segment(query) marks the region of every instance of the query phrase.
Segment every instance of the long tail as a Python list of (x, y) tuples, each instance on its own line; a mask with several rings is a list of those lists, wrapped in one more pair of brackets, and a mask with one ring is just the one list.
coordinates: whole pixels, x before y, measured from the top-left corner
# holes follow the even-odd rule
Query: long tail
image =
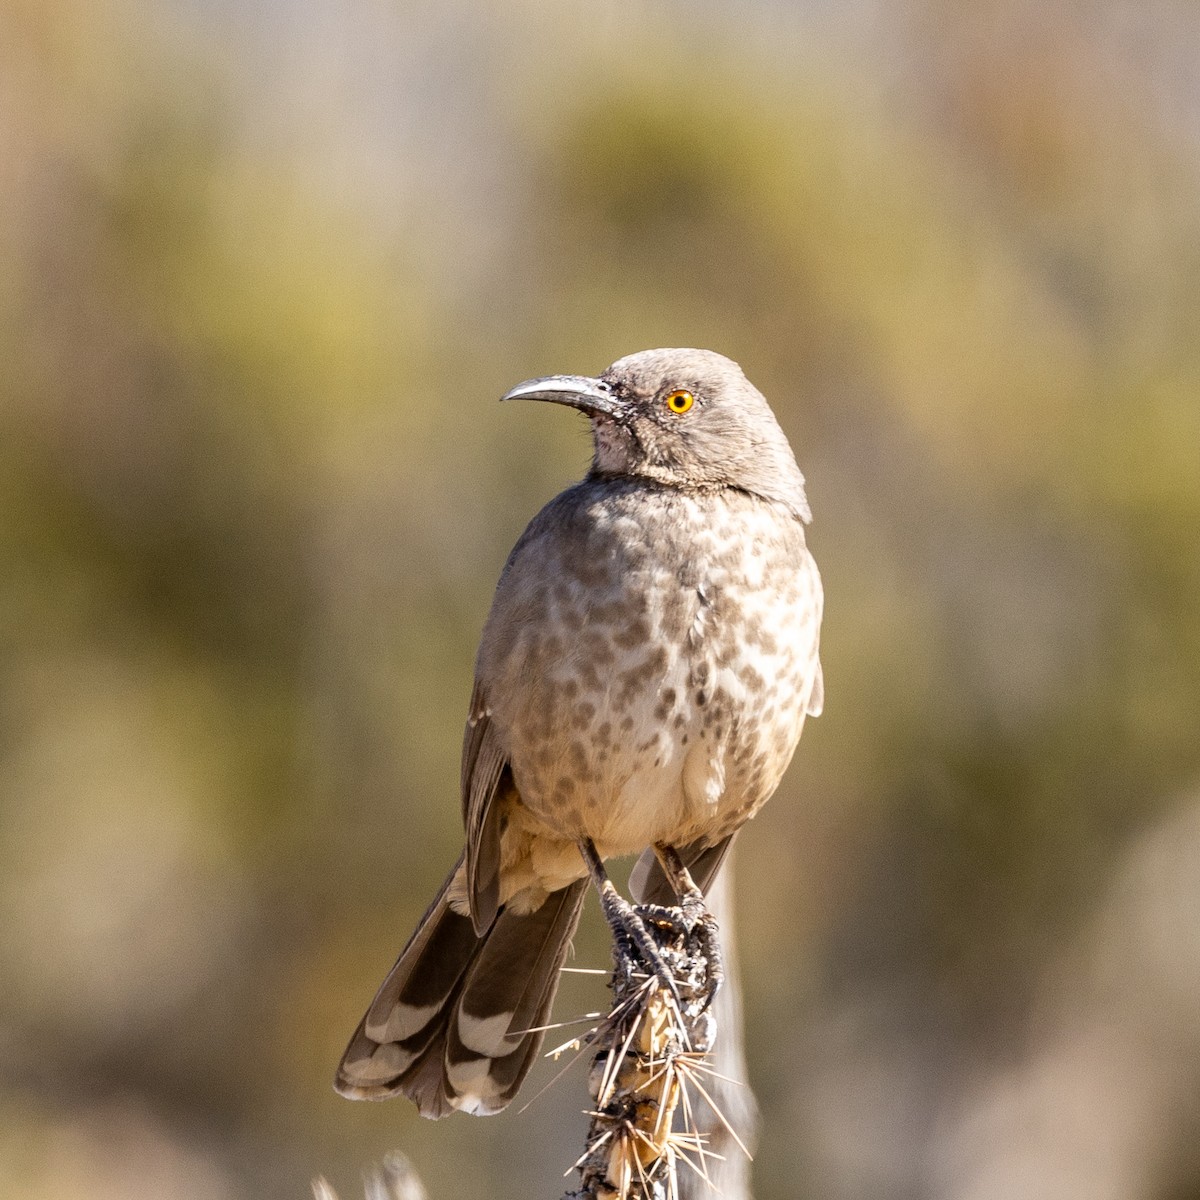
[(512, 1100), (531, 1066), (544, 1035), (532, 1031), (545, 1024), (557, 986), (561, 966), (579, 918), (586, 882), (581, 880), (550, 896), (536, 912), (518, 916), (502, 908), (487, 932), (477, 938), (470, 919), (451, 910), (448, 896), (456, 865), (382, 985), (344, 1053), (336, 1078), (335, 1089), (348, 1098), (376, 1100), (402, 1095), (414, 1100), (423, 1116), (437, 1119), (457, 1110), (484, 1115), (499, 1112)]

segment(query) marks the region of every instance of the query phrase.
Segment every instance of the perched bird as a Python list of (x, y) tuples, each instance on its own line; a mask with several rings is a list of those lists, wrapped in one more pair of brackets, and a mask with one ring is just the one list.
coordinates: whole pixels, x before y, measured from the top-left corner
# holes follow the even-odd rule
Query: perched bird
[(818, 652), (823, 592), (803, 531), (810, 517), (801, 471), (766, 401), (731, 359), (698, 349), (658, 349), (626, 356), (597, 377), (557, 376), (521, 383), (502, 398), (552, 401), (579, 409), (590, 418), (595, 454), (588, 476), (553, 499), (530, 524), (507, 559), (482, 636), (464, 739), (461, 782), (466, 848), (384, 982), (349, 1044), (337, 1073), (336, 1089), (350, 1098), (410, 1097), (424, 1116), (498, 1112), (512, 1100), (535, 1057), (590, 874), (613, 927), (637, 931), (636, 912), (614, 892), (601, 863), (609, 857), (644, 852), (630, 883), (641, 900), (669, 901), (690, 883), (685, 867), (703, 889), (712, 879), (735, 833), (773, 793), (794, 752), (806, 716), (820, 714), (824, 690)]

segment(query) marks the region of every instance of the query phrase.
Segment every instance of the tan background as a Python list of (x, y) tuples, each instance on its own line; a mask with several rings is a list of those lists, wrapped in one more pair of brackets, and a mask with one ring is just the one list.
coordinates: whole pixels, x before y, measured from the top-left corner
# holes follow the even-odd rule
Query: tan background
[[(826, 715), (809, 727), (785, 787), (745, 834), (738, 884), (751, 1068), (763, 1111), (759, 1199), (1195, 1200), (1200, 1177), (1200, 9), (1181, 0), (1014, 3), (593, 3), (7, 0), (0, 4), (0, 1193), (32, 1200), (301, 1198), (318, 1171), (354, 1195), (360, 1168), (396, 1146), (411, 1154), (434, 1198), (554, 1196), (578, 1138), (583, 1081), (575, 1074), (521, 1115), (422, 1124), (405, 1105), (349, 1105), (329, 1085), (341, 1045), (458, 847), (457, 755), (476, 635), (506, 551), (534, 510), (586, 465), (586, 429), (568, 413), (493, 403), (516, 380), (553, 371), (589, 372), (636, 348), (693, 343), (734, 355), (771, 399), (810, 480), (814, 548), (826, 579)], [(578, 962), (605, 963), (594, 911)], [(572, 984), (563, 1015), (600, 1002), (587, 981)]]

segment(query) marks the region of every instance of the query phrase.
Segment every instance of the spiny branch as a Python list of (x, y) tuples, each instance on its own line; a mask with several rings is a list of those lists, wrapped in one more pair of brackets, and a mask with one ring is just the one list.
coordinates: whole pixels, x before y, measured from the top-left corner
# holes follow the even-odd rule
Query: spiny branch
[[(611, 1012), (581, 1042), (594, 1051), (588, 1089), (593, 1101), (584, 1152), (573, 1166), (581, 1175), (580, 1187), (568, 1193), (563, 1200), (677, 1200), (681, 1166), (707, 1180), (712, 1153), (695, 1123), (696, 1097), (712, 1105), (701, 1078), (712, 1069), (705, 1062), (716, 1032), (715, 1018), (708, 1006), (716, 964), (711, 920), (703, 927), (682, 910), (652, 907), (639, 910), (674, 984), (669, 988), (654, 974), (645, 974), (615, 946)], [(556, 1055), (581, 1043), (578, 1038), (550, 1053)], [(729, 1124), (718, 1115), (740, 1147), (748, 1154)]]

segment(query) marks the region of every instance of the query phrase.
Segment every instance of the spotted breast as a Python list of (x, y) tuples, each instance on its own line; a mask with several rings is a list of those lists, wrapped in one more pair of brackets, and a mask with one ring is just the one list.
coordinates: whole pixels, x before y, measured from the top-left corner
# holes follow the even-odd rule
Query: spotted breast
[(510, 762), (513, 785), (503, 800), (501, 862), (507, 900), (523, 908), (583, 875), (575, 843), (583, 830), (604, 856), (632, 853), (657, 840), (675, 845), (724, 839), (757, 810), (775, 789), (796, 747), (805, 716), (821, 711), (822, 685), (818, 648), (822, 587), (799, 520), (784, 508), (751, 494), (693, 492), (595, 477), (562, 494), (535, 519), (513, 552), (500, 582), (481, 646), (476, 674), (490, 683), (477, 702)]

